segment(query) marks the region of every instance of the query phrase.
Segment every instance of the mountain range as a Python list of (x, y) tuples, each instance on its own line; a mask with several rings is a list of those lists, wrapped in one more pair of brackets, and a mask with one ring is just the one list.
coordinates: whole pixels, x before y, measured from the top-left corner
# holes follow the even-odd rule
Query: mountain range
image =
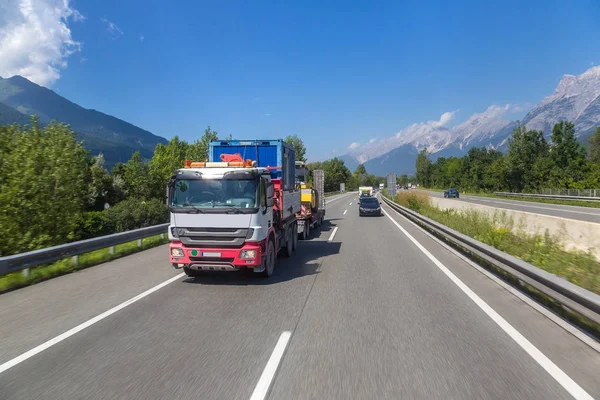
[(143, 158), (152, 158), (155, 146), (159, 143), (167, 143), (167, 140), (139, 127), (117, 118), (92, 109), (86, 109), (70, 101), (47, 88), (38, 85), (19, 75), (5, 79), (0, 77), (0, 125), (4, 125), (16, 123), (22, 125), (28, 123), (31, 115), (35, 114), (42, 125), (47, 124), (53, 120), (69, 124), (76, 133), (78, 139), (83, 141), (84, 145), (93, 156), (103, 152), (107, 166), (111, 166), (119, 162), (126, 162), (134, 152), (139, 150)]
[[(508, 113), (522, 111), (519, 107), (512, 105), (499, 106), (493, 105), (483, 112), (472, 115), (468, 120), (451, 128), (446, 126), (452, 119), (454, 112), (445, 113), (436, 121), (414, 124), (400, 131), (394, 136), (362, 146), (340, 157), (349, 169), (353, 170), (362, 162), (368, 172), (376, 175), (383, 176), (391, 172), (398, 174), (414, 174), (417, 154), (426, 147), (433, 160), (439, 157), (462, 156), (472, 147), (485, 147), (507, 152), (509, 138), (518, 122), (504, 118)], [(600, 66), (595, 66), (580, 75), (564, 75), (552, 95), (545, 98), (528, 112), (520, 123), (530, 129), (543, 130), (546, 137), (550, 137), (553, 125), (562, 120), (575, 122), (576, 134), (581, 141), (585, 141), (600, 123)]]

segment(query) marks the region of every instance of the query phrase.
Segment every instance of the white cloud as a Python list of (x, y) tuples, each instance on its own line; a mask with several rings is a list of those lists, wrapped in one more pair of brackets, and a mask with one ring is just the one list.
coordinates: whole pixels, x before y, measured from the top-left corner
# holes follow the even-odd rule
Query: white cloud
[(359, 147), (361, 145), (358, 142), (355, 142), (351, 143), (348, 147), (349, 149), (353, 150)]
[(374, 138), (371, 138), (373, 139), (370, 139), (368, 143), (371, 144), (372, 144), (378, 139)]
[(101, 21), (107, 25), (107, 31), (111, 34), (112, 34), (114, 39), (120, 35), (123, 35), (123, 31), (114, 23), (108, 20), (108, 19), (104, 17), (100, 19), (102, 20)]
[(73, 39), (68, 24), (69, 19), (76, 21), (83, 21), (85, 17), (69, 5), (69, 0), (1, 0), (0, 9), (0, 76), (9, 77), (15, 75), (20, 75), (41, 85), (49, 85), (60, 78), (60, 71), (67, 67), (67, 60), (69, 56), (81, 49), (81, 44)]

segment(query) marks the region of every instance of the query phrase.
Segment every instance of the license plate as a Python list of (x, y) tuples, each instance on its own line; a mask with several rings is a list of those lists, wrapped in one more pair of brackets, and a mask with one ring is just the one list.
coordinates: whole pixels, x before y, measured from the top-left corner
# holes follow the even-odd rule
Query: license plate
[(202, 252), (201, 255), (203, 257), (221, 257), (221, 253), (219, 252)]

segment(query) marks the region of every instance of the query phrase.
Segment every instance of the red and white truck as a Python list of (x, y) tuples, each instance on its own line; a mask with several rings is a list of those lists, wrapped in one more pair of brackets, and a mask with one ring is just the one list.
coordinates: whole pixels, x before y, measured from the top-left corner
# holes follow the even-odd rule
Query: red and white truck
[(187, 275), (193, 277), (204, 271), (236, 271), (247, 267), (267, 277), (273, 274), (278, 252), (290, 257), (297, 248), (297, 214), (301, 209), (301, 190), (295, 183), (295, 156), (294, 149), (281, 140), (227, 140), (211, 142), (209, 146), (209, 162), (186, 160), (184, 168), (177, 170), (170, 180), (168, 187), (168, 200), (170, 208), (169, 245), (170, 260), (174, 268), (182, 268)]

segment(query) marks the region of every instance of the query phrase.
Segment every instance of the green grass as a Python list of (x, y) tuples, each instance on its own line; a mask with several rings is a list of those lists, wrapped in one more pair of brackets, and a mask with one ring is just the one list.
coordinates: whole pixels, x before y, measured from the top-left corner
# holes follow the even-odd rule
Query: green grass
[(521, 259), (541, 269), (562, 277), (579, 286), (596, 293), (600, 295), (600, 262), (590, 253), (579, 251), (564, 251), (559, 235), (551, 235), (547, 232), (543, 235), (532, 235), (524, 232), (523, 227), (515, 226), (514, 220), (507, 216), (506, 211), (496, 211), (493, 216), (471, 209), (456, 210), (452, 209), (442, 210), (432, 205), (428, 196), (424, 192), (410, 193), (398, 193), (397, 202), (455, 230)]
[(19, 271), (0, 277), (0, 293), (30, 285), (62, 275), (66, 274), (131, 254), (170, 242), (165, 233), (165, 239), (161, 239), (160, 234), (142, 239), (142, 247), (138, 247), (137, 240), (125, 243), (115, 246), (115, 250), (114, 254), (110, 254), (109, 248), (102, 249), (80, 255), (77, 266), (72, 262), (72, 258), (63, 259), (50, 264), (38, 266), (30, 269), (29, 275), (26, 277)]
[[(549, 204), (562, 205), (575, 206), (593, 208), (600, 208), (600, 201), (596, 201), (590, 200), (591, 201), (577, 200), (561, 200), (557, 199), (535, 198), (520, 197), (502, 196), (498, 196), (492, 193), (482, 192), (464, 192), (459, 190), (461, 195), (470, 195), (475, 196), (492, 198), (499, 199), (514, 200), (528, 202), (545, 203)], [(444, 192), (444, 189), (422, 189), (425, 190), (435, 192)]]

